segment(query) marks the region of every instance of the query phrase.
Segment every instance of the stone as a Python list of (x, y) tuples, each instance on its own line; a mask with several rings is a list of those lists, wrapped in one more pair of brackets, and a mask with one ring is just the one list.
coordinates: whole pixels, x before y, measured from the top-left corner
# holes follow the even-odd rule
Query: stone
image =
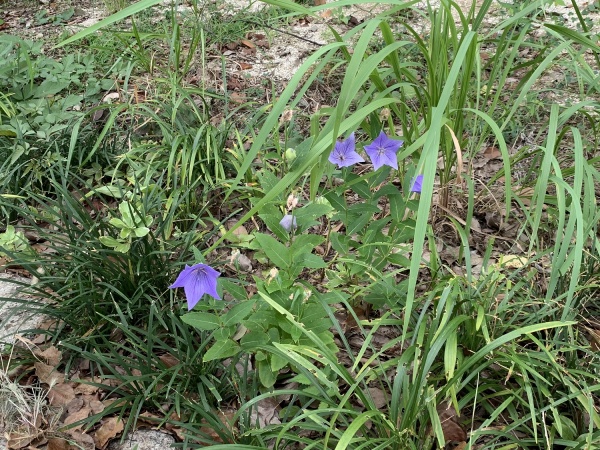
[(108, 445), (108, 450), (133, 450), (137, 447), (137, 450), (166, 450), (172, 447), (175, 440), (172, 436), (156, 430), (147, 430), (141, 429), (135, 431), (127, 436), (123, 442), (116, 440), (112, 442)]
[(24, 309), (22, 303), (12, 301), (10, 299), (27, 298), (18, 291), (30, 284), (30, 279), (24, 278), (4, 273), (0, 275), (0, 352), (5, 345), (14, 343), (16, 334), (21, 330), (33, 329), (39, 326), (44, 317), (30, 310)]

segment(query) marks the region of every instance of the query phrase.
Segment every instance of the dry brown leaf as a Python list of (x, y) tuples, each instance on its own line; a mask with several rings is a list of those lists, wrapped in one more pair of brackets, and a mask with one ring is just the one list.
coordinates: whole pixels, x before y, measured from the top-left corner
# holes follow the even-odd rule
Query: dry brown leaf
[(241, 104), (246, 102), (246, 98), (244, 94), (233, 92), (230, 96), (230, 100), (234, 103)]
[(252, 425), (257, 425), (261, 428), (265, 428), (267, 426), (281, 423), (279, 417), (278, 412), (280, 408), (279, 405), (279, 401), (275, 398), (267, 398), (258, 402), (255, 409), (253, 409), (250, 419)]
[(171, 368), (181, 363), (180, 362), (177, 358), (170, 354), (164, 354), (159, 356), (159, 359), (164, 363), (167, 368)]
[(116, 417), (111, 417), (106, 420), (99, 429), (95, 432), (94, 437), (94, 441), (97, 447), (102, 449), (106, 446), (108, 442), (122, 432), (124, 428), (123, 421)]
[(591, 328), (585, 327), (586, 331), (587, 331), (591, 349), (596, 352), (600, 351), (600, 330), (598, 330)]
[(93, 438), (89, 435), (85, 433), (81, 432), (77, 430), (67, 430), (68, 434), (72, 437), (76, 444), (77, 444), (75, 448), (79, 450), (83, 449), (84, 450), (95, 450), (95, 444)]
[(81, 381), (82, 382), (75, 387), (75, 393), (77, 394), (92, 395), (96, 393), (99, 389), (98, 387), (87, 383), (98, 383), (101, 381), (97, 378), (85, 378), (77, 381)]
[(58, 406), (62, 407), (67, 405), (75, 398), (75, 394), (73, 388), (68, 384), (59, 384), (52, 386), (48, 393), (48, 398), (50, 405), (54, 406)]
[(459, 423), (457, 417), (456, 411), (450, 402), (444, 404), (438, 405), (437, 409), (443, 432), (445, 441), (463, 442), (467, 440), (467, 434)]
[(246, 39), (243, 39), (239, 42), (249, 48), (255, 48), (255, 44), (251, 41)]
[(84, 406), (84, 402), (83, 398), (79, 397), (75, 397), (66, 405), (66, 409), (68, 414), (72, 414), (78, 411)]
[(64, 439), (60, 438), (50, 438), (48, 441), (47, 450), (69, 450), (70, 445), (68, 441)]
[(493, 146), (488, 146), (482, 153), (482, 154), (487, 160), (496, 159), (501, 159), (502, 155), (501, 151), (497, 148)]
[(8, 437), (7, 446), (8, 449), (18, 449), (26, 447), (38, 436), (36, 432), (32, 427), (28, 430), (21, 430), (17, 432), (9, 433), (7, 437)]
[(97, 400), (92, 400), (89, 402), (89, 406), (94, 414), (97, 414), (101, 412), (105, 409), (105, 406), (101, 401)]
[(62, 352), (58, 350), (55, 346), (51, 346), (44, 350), (43, 352), (38, 349), (34, 350), (34, 354), (39, 357), (43, 359), (49, 365), (54, 367), (58, 366), (62, 358)]
[[(70, 425), (79, 421), (86, 419), (90, 415), (91, 411), (91, 407), (84, 407), (79, 410), (67, 416), (64, 421), (64, 425)], [(83, 424), (78, 425), (72, 428), (74, 430), (80, 430)]]
[[(217, 412), (217, 416), (221, 422), (227, 429), (233, 433), (235, 430), (234, 415), (235, 417), (236, 411), (234, 410), (225, 410)], [(219, 435), (212, 426), (205, 425), (201, 427), (201, 431), (206, 434), (210, 436), (215, 442), (223, 442), (222, 438)], [(185, 438), (185, 430), (178, 428), (173, 428), (173, 432), (180, 438)], [(260, 404), (259, 407), (260, 410)]]
[(331, 9), (328, 9), (324, 10), (318, 15), (322, 16), (320, 17), (326, 20), (331, 18), (332, 16), (332, 11)]
[(50, 385), (64, 383), (64, 375), (60, 373), (55, 370), (54, 366), (49, 365), (41, 362), (34, 363), (36, 376), (38, 377), (41, 382)]

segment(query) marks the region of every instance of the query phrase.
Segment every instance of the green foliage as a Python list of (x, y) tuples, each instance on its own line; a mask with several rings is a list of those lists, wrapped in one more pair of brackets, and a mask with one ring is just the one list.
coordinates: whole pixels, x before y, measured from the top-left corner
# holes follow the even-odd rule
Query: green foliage
[[(71, 54), (58, 62), (44, 56), (37, 45), (4, 36), (0, 72), (0, 151), (4, 150), (2, 209), (6, 217), (19, 220), (49, 248), (35, 256), (22, 233), (9, 224), (0, 237), (0, 251), (40, 279), (29, 292), (51, 303), (22, 302), (23, 309), (42, 311), (59, 320), (48, 336), (66, 352), (61, 368), (68, 372), (85, 358), (101, 386), (119, 399), (87, 422), (96, 423), (106, 414), (124, 415), (131, 430), (143, 410), (160, 411), (159, 427), (168, 422), (186, 430), (185, 446), (212, 445), (218, 449), (268, 448), (405, 449), (445, 447), (447, 421), (440, 412), (451, 404), (456, 423), (469, 431), (469, 446), (485, 448), (592, 448), (600, 442), (600, 417), (595, 408), (600, 382), (597, 357), (583, 332), (583, 320), (597, 312), (600, 247), (597, 236), (598, 134), (597, 71), (599, 49), (578, 6), (579, 31), (541, 21), (544, 1), (514, 3), (511, 16), (488, 28), (484, 23), (493, 2), (486, 0), (464, 12), (451, 0), (421, 12), (405, 1), (347, 31), (309, 56), (274, 102), (240, 118), (246, 106), (232, 107), (226, 95), (184, 85), (186, 77), (210, 44), (244, 34), (243, 14), (216, 30), (217, 15), (208, 24), (187, 27), (174, 7), (161, 30), (151, 30), (138, 14), (159, 2), (142, 0), (61, 43), (106, 40), (120, 50), (113, 67), (123, 85), (134, 86), (140, 71), (154, 76), (152, 95), (138, 103), (136, 94), (84, 114), (78, 108), (107, 88), (92, 57)], [(355, 131), (359, 150), (383, 130), (406, 141), (398, 155), (399, 171), (337, 169), (326, 160), (337, 139)], [(225, 300), (203, 300), (187, 313), (178, 294), (168, 289), (183, 264), (207, 259), (220, 266), (219, 293)], [(281, 118), (298, 107), (310, 88), (333, 73), (342, 73), (336, 102), (307, 117), (308, 130)], [(504, 224), (518, 222), (516, 236), (493, 238), (493, 230), (473, 230), (483, 194), (500, 185), (505, 194), (493, 198)], [(576, 101), (550, 106), (536, 94), (546, 70), (560, 64)], [(464, 164), (490, 145), (499, 149), (503, 166), (487, 186)], [(250, 277), (225, 262), (232, 246), (248, 253), (259, 268)], [(340, 1), (312, 8), (275, 0), (268, 3), (306, 16), (360, 2)], [(514, 155), (510, 146), (536, 120), (535, 144)], [(91, 37), (94, 32), (132, 16), (131, 30)], [(266, 401), (283, 405), (268, 424), (260, 416)], [(233, 406), (235, 429), (221, 422), (217, 409)], [(446, 244), (458, 248), (457, 262), (449, 264), (438, 252)], [(525, 154), (536, 162), (525, 178), (516, 178)], [(425, 17), (428, 31), (424, 34), (409, 22), (411, 14)], [(424, 175), (420, 194), (409, 192), (416, 174)], [(108, 118), (91, 126), (91, 113), (104, 109)], [(255, 229), (235, 236), (234, 231), (251, 219)], [(42, 194), (26, 178), (45, 180)], [(216, 107), (222, 107), (223, 121), (211, 120)], [(280, 223), (285, 213), (294, 217), (289, 228)], [(473, 262), (473, 249), (485, 254), (478, 265)], [(537, 55), (525, 61), (520, 55), (533, 48)], [(465, 206), (452, 211), (452, 194)], [(454, 237), (439, 233), (441, 220)], [(194, 2), (190, 18), (203, 15)], [(206, 424), (220, 436), (217, 440), (206, 432)], [(547, 34), (536, 41), (533, 30)]]
[(10, 259), (17, 258), (31, 259), (35, 257), (35, 251), (31, 248), (27, 239), (22, 231), (16, 231), (14, 226), (8, 225), (3, 233), (0, 233), (0, 256)]

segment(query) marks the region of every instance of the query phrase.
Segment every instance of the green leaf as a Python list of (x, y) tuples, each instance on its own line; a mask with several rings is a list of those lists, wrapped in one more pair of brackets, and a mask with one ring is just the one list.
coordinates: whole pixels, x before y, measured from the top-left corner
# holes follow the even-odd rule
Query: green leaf
[(320, 256), (313, 254), (309, 253), (305, 253), (300, 255), (296, 258), (294, 258), (294, 263), (303, 267), (315, 269), (328, 267), (328, 265)]
[(122, 242), (115, 239), (109, 236), (99, 236), (99, 241), (104, 245), (112, 248), (117, 247), (117, 246), (122, 244)]
[(280, 370), (284, 368), (288, 363), (288, 361), (280, 356), (272, 353), (271, 358), (271, 370), (276, 373)]
[(256, 236), (256, 240), (271, 262), (279, 268), (286, 269), (290, 267), (290, 250), (284, 245), (271, 236), (257, 232)]
[(238, 353), (241, 349), (237, 343), (230, 339), (228, 339), (221, 341), (216, 341), (214, 345), (207, 351), (203, 358), (203, 361), (206, 362), (214, 360), (223, 359), (233, 356)]
[(110, 224), (116, 227), (121, 229), (125, 229), (129, 228), (121, 219), (113, 217), (109, 221)]
[(190, 312), (181, 316), (181, 320), (185, 323), (197, 329), (205, 331), (214, 330), (220, 327), (221, 323), (220, 318), (216, 315), (211, 313), (199, 312)]
[(247, 300), (248, 296), (246, 291), (243, 286), (235, 283), (230, 280), (223, 278), (220, 282), (222, 289), (232, 295), (233, 298), (238, 301)]
[(243, 336), (240, 342), (243, 349), (249, 351), (255, 350), (258, 347), (267, 344), (269, 341), (269, 336), (262, 331), (251, 331)]
[(255, 302), (251, 301), (245, 301), (236, 305), (227, 312), (223, 319), (224, 326), (229, 326), (238, 324), (247, 317), (253, 310)]
[(133, 231), (136, 237), (140, 238), (146, 236), (149, 232), (150, 231), (149, 228), (145, 227), (137, 227), (139, 228), (135, 228)]
[(303, 235), (296, 236), (292, 245), (290, 249), (294, 252), (302, 252), (300, 251), (310, 252), (316, 246), (320, 244), (324, 241), (324, 237), (319, 235), (311, 234), (301, 234)]
[(271, 366), (267, 358), (267, 360), (258, 361), (257, 363), (259, 376), (260, 381), (262, 385), (268, 388), (272, 387), (276, 381), (276, 374), (271, 370)]

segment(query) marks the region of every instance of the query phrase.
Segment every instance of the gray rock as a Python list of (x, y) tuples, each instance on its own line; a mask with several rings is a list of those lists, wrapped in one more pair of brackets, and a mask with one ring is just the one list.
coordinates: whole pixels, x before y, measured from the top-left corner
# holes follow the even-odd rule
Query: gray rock
[(137, 450), (165, 450), (170, 449), (175, 440), (172, 436), (159, 431), (139, 429), (135, 431), (126, 437), (123, 443), (118, 440), (111, 442), (108, 446), (108, 450), (135, 450), (137, 446)]
[(25, 330), (35, 328), (43, 321), (43, 317), (30, 310), (23, 310), (23, 304), (10, 299), (27, 298), (26, 296), (20, 293), (21, 289), (30, 283), (30, 279), (20, 277), (4, 273), (0, 275), (0, 352), (6, 344), (12, 344), (15, 339), (15, 335), (21, 330)]

